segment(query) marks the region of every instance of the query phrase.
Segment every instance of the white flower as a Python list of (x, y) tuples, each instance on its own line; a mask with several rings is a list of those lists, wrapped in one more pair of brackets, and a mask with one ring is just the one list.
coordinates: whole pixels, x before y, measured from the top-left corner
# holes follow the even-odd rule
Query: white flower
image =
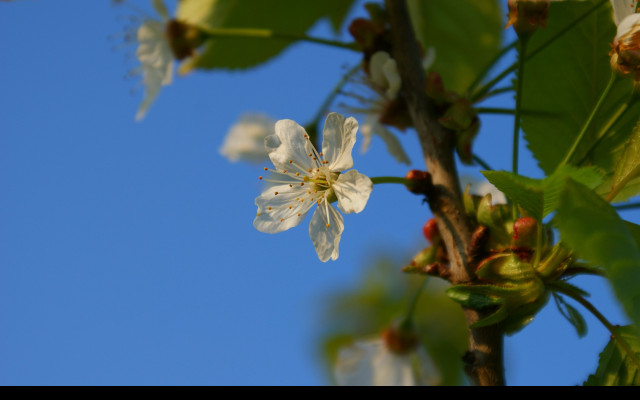
[(144, 116), (147, 110), (159, 93), (161, 87), (168, 85), (172, 82), (173, 66), (173, 55), (165, 34), (166, 21), (162, 22), (148, 18), (137, 30), (137, 39), (139, 44), (136, 53), (136, 55), (141, 64), (145, 92), (143, 101), (139, 107), (136, 116), (137, 121), (141, 120)]
[(413, 350), (403, 354), (397, 354), (390, 350), (383, 338), (378, 338), (372, 340), (356, 342), (350, 346), (340, 350), (334, 372), (336, 383), (341, 386), (401, 386), (434, 385), (439, 384), (440, 378), (431, 360), (422, 346), (418, 346)]
[(492, 205), (501, 204), (507, 204), (507, 200), (504, 194), (488, 181), (486, 180), (479, 180), (469, 177), (461, 177), (460, 181), (463, 188), (464, 188), (468, 185), (470, 185), (469, 193), (480, 196), (484, 196), (487, 194), (491, 194), (492, 198)]
[(253, 227), (262, 232), (271, 233), (281, 232), (296, 226), (302, 221), (313, 205), (318, 205), (309, 224), (309, 233), (320, 261), (324, 261), (338, 259), (340, 238), (344, 228), (343, 217), (330, 203), (337, 200), (339, 209), (344, 213), (360, 213), (364, 208), (370, 195), (373, 185), (368, 177), (353, 170), (342, 172), (353, 167), (352, 150), (355, 143), (358, 124), (353, 117), (348, 118), (336, 113), (330, 113), (326, 118), (323, 134), (322, 152), (318, 152), (313, 145), (303, 127), (291, 120), (281, 120), (276, 123), (275, 134), (266, 138), (265, 144), (275, 168), (271, 170), (274, 179), (264, 179), (274, 184), (254, 200), (258, 208)]
[[(614, 20), (617, 26), (620, 26), (622, 21), (627, 17), (635, 13), (638, 0), (611, 0), (611, 4), (613, 8), (614, 14)], [(618, 31), (618, 36), (620, 36), (620, 28)]]
[(236, 123), (231, 127), (225, 138), (222, 146), (219, 151), (224, 156), (232, 162), (239, 161), (261, 162), (268, 159), (268, 154), (265, 148), (265, 138), (275, 133), (274, 127), (276, 122), (266, 115), (258, 114), (246, 114)]

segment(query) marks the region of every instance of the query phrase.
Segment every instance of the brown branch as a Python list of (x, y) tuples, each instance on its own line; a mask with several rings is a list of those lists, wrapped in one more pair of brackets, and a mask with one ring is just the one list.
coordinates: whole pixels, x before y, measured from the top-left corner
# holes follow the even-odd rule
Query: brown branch
[[(431, 174), (435, 190), (429, 198), (429, 205), (437, 222), (449, 256), (451, 269), (451, 282), (456, 283), (472, 282), (475, 278), (474, 265), (470, 262), (469, 253), (471, 246), (472, 226), (464, 210), (454, 156), (455, 134), (441, 126), (437, 121), (438, 117), (435, 106), (425, 94), (425, 74), (421, 64), (421, 56), (418, 44), (414, 34), (405, 0), (385, 0), (391, 26), (393, 52), (402, 80), (402, 89), (420, 141), (428, 170)], [(463, 358), (466, 365), (464, 369), (473, 385), (504, 385), (503, 360), (503, 336), (499, 324), (483, 328), (469, 329), (470, 341), (470, 349)], [(469, 326), (483, 317), (483, 313), (470, 309), (465, 309), (465, 315)]]

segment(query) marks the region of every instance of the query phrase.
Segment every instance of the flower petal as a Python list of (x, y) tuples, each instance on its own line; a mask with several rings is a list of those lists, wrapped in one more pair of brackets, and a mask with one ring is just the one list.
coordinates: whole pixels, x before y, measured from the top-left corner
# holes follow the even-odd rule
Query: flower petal
[(410, 164), (410, 160), (397, 137), (392, 133), (382, 124), (377, 120), (377, 116), (374, 114), (368, 114), (361, 130), (364, 140), (362, 147), (362, 152), (365, 152), (368, 148), (373, 134), (377, 134), (385, 143), (388, 151), (398, 162), (409, 165)]
[(218, 151), (228, 159), (233, 162), (240, 161), (260, 162), (268, 159), (268, 154), (265, 145), (265, 138), (273, 134), (275, 122), (268, 116), (261, 114), (245, 114), (239, 121), (232, 126), (225, 137), (223, 145)]
[(257, 214), (254, 220), (254, 227), (259, 231), (267, 233), (276, 233), (284, 231), (296, 226), (303, 220), (314, 202), (308, 198), (305, 201), (295, 200), (297, 198), (302, 199), (307, 194), (305, 189), (300, 188), (296, 186), (292, 188), (288, 185), (278, 185), (271, 187), (263, 192), (260, 196), (255, 199), (255, 203), (258, 208)]
[(623, 19), (618, 26), (616, 39), (620, 40), (624, 36), (632, 31), (635, 26), (640, 24), (640, 13), (636, 14), (630, 15)]
[(389, 53), (382, 51), (378, 51), (371, 56), (369, 63), (370, 80), (375, 84), (381, 88), (387, 88), (388, 81), (385, 75), (384, 66), (391, 58)]
[(337, 210), (325, 202), (323, 202), (317, 208), (310, 222), (309, 229), (309, 234), (316, 250), (319, 259), (324, 262), (328, 261), (329, 259), (336, 260), (339, 254), (339, 243), (344, 227), (343, 218)]
[(277, 169), (294, 169), (303, 172), (311, 168), (317, 168), (308, 154), (312, 154), (312, 145), (304, 128), (292, 120), (279, 120), (275, 126), (275, 135), (269, 136), (265, 139), (265, 144), (269, 153), (269, 157)]
[(164, 34), (163, 28), (163, 24), (154, 20), (147, 20), (138, 28), (137, 35), (139, 45), (136, 51), (136, 55), (141, 64), (143, 75), (143, 81), (145, 88), (145, 95), (136, 115), (136, 120), (141, 120), (145, 115), (147, 110), (159, 93), (161, 87), (170, 84), (172, 80), (173, 70), (173, 55)]
[(362, 211), (366, 205), (373, 187), (371, 179), (365, 175), (360, 173), (356, 170), (352, 170), (340, 175), (332, 187), (338, 199), (338, 206), (341, 211), (346, 214), (353, 213), (358, 213)]
[(337, 113), (331, 113), (326, 117), (323, 133), (323, 143), (322, 147), (325, 160), (327, 160), (329, 169), (333, 171), (342, 171), (353, 167), (353, 159), (351, 154), (356, 140), (356, 134), (358, 127), (358, 123), (355, 118), (351, 117), (347, 118)]
[(402, 356), (391, 353), (381, 339), (375, 340), (359, 341), (348, 347), (341, 350), (338, 356), (338, 360), (335, 371), (336, 383), (341, 386), (412, 386), (416, 384), (410, 356)]
[(635, 12), (635, 6), (636, 0), (611, 0), (611, 4), (613, 8), (614, 14), (614, 20), (616, 25), (620, 25), (621, 22), (627, 17)]
[(396, 99), (398, 93), (401, 87), (402, 82), (397, 67), (397, 62), (393, 59), (388, 59), (383, 66), (383, 71), (388, 84), (386, 94), (388, 99), (392, 100)]

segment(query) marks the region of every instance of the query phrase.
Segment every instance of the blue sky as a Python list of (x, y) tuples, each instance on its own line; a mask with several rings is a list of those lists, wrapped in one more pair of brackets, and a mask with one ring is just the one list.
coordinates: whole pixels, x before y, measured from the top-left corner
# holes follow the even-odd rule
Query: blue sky
[[(380, 250), (411, 254), (422, 246), (421, 228), (429, 213), (418, 198), (391, 184), (376, 187), (364, 213), (346, 216), (338, 262), (321, 263), (316, 256), (305, 224), (275, 236), (257, 232), (252, 225), (262, 165), (231, 164), (217, 153), (227, 129), (246, 111), (266, 112), (275, 119), (288, 118), (304, 123), (312, 117), (345, 68), (359, 62), (359, 55), (311, 44), (296, 44), (275, 59), (251, 71), (200, 73), (178, 78), (164, 89), (141, 124), (133, 121), (141, 96), (137, 79), (123, 79), (136, 62), (125, 54), (135, 52), (135, 44), (113, 49), (122, 40), (109, 38), (125, 29), (121, 16), (133, 14), (106, 1), (19, 1), (0, 4), (0, 88), (0, 385), (98, 385), (327, 384), (317, 347), (324, 299), (337, 288), (356, 287), (366, 262)], [(510, 384), (578, 384), (595, 370), (598, 355), (610, 335), (585, 312), (590, 331), (581, 341), (551, 304), (522, 332), (506, 341), (507, 379)], [(475, 149), (496, 168), (510, 168), (510, 117), (486, 117)], [(370, 176), (405, 175), (407, 168), (399, 165), (384, 151), (382, 142), (375, 140), (369, 153), (355, 155), (356, 169)], [(579, 282), (593, 292), (592, 300), (614, 323), (624, 321), (606, 284), (597, 278), (584, 278)], [(417, 169), (422, 167), (417, 140), (410, 133), (401, 137)], [(520, 167), (523, 174), (539, 176), (535, 162), (527, 156)], [(313, 28), (313, 35), (328, 36), (331, 29), (324, 21)], [(508, 95), (492, 104), (508, 107)], [(478, 176), (475, 168), (464, 168), (463, 173)]]

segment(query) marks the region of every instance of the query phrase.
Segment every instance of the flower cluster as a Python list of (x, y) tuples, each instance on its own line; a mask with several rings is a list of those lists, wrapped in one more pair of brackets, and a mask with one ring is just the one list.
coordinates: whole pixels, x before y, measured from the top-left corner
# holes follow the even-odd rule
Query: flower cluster
[(358, 124), (353, 117), (346, 118), (338, 113), (330, 113), (326, 118), (323, 134), (322, 152), (317, 151), (303, 127), (291, 120), (279, 120), (275, 126), (275, 134), (266, 138), (265, 144), (275, 169), (264, 168), (271, 173), (271, 177), (259, 179), (272, 183), (255, 201), (258, 210), (254, 222), (254, 227), (261, 232), (270, 233), (282, 232), (300, 224), (312, 207), (318, 205), (309, 224), (309, 233), (320, 261), (334, 260), (338, 258), (340, 237), (344, 229), (343, 216), (330, 204), (337, 201), (339, 210), (345, 213), (359, 213), (364, 209), (374, 185), (369, 178), (355, 170), (344, 171), (353, 167), (352, 150), (355, 143)]

